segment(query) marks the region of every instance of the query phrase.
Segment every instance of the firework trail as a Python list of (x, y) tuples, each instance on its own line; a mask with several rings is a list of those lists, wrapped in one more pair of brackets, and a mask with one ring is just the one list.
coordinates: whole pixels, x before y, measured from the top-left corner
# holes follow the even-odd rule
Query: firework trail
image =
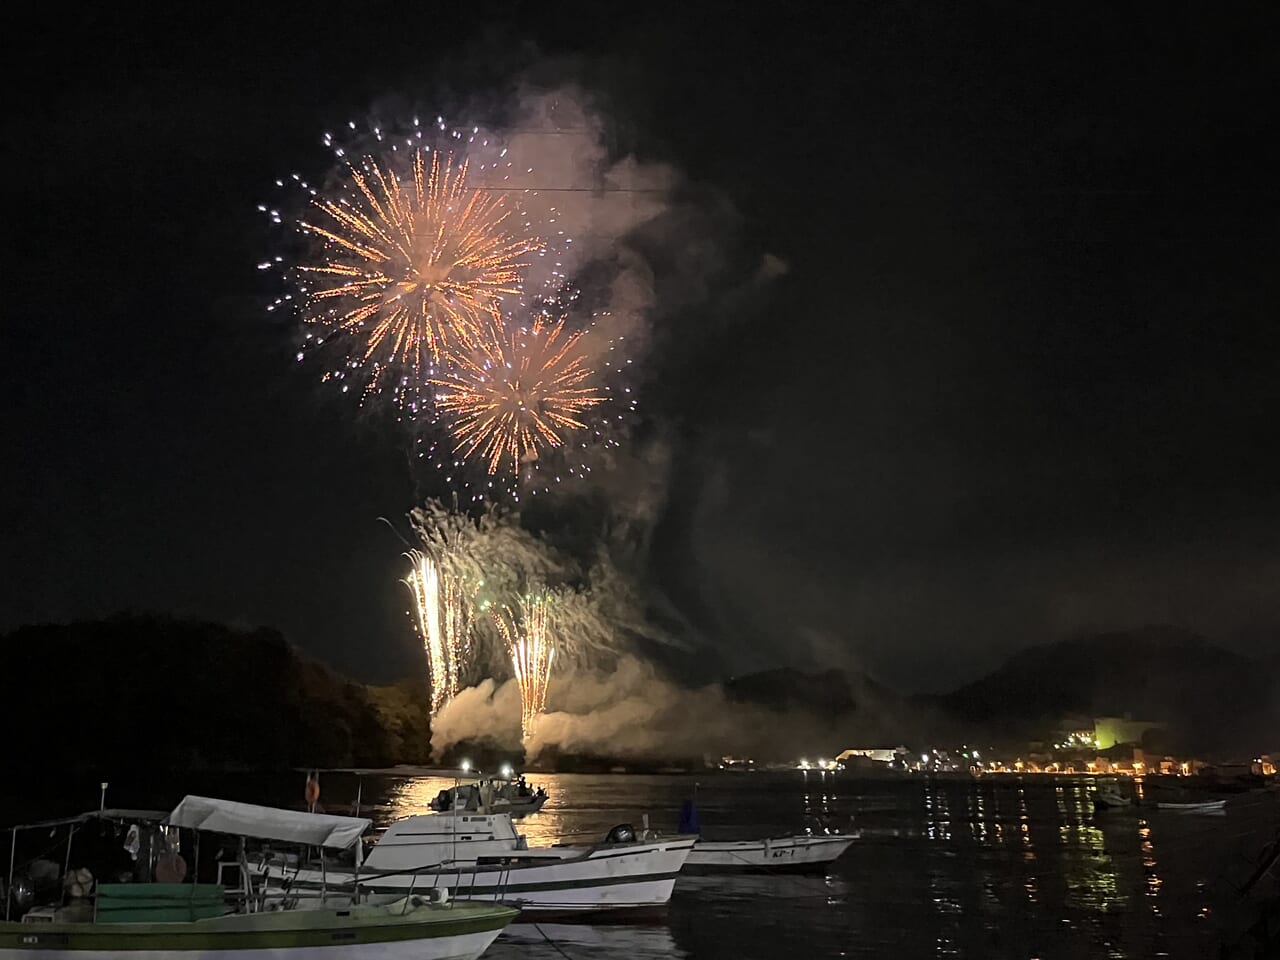
[(414, 598), (417, 629), (427, 655), (431, 713), (433, 718), (446, 703), (458, 693), (470, 648), (475, 606), (476, 588), (468, 583), (467, 579), (437, 562), (423, 551), (413, 550), (406, 554), (412, 565), (409, 576), (403, 581)]
[(521, 725), (523, 738), (529, 739), (535, 719), (545, 710), (550, 674), (555, 657), (555, 650), (548, 626), (549, 598), (545, 595), (527, 595), (520, 600), (518, 616), (506, 607), (502, 615), (494, 614), (493, 619), (507, 646), (522, 699)]
[(583, 332), (567, 333), (564, 318), (553, 322), (539, 314), (528, 327), (506, 322), (495, 311), (471, 347), (456, 356), (453, 372), (429, 381), (437, 387), (436, 408), (448, 425), (454, 442), (454, 453), (467, 460), (476, 455), (485, 462), (490, 476), (507, 467), (517, 476), (522, 464), (537, 460), (541, 451), (562, 446), (567, 431), (586, 428), (583, 413), (607, 398), (592, 382), (594, 374), (582, 343)]
[[(506, 193), (468, 185), (468, 161), (419, 145), (407, 153), (346, 165), (346, 181), (336, 198), (313, 197), (311, 218), (299, 221), (300, 231), (322, 242), (320, 260), (296, 268), (304, 284), (304, 319), (357, 339), (352, 358), (373, 368), (370, 390), (387, 371), (403, 369), (413, 381), (448, 350), (470, 343), (487, 314), (506, 296), (519, 295), (530, 257), (545, 248), (542, 241), (519, 230), (520, 215)], [(404, 179), (398, 171), (408, 165)]]

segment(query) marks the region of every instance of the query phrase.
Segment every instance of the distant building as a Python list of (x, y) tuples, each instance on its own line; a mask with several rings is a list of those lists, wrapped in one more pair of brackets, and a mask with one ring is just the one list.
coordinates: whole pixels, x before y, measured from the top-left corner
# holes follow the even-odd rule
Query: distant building
[(1151, 730), (1163, 729), (1166, 725), (1162, 722), (1135, 720), (1128, 716), (1123, 717), (1099, 717), (1094, 719), (1094, 737), (1096, 748), (1100, 750), (1106, 750), (1117, 745), (1140, 743), (1144, 734)]
[(904, 746), (889, 748), (850, 748), (837, 755), (835, 759), (837, 763), (846, 762), (855, 757), (861, 757), (883, 763), (893, 763), (896, 757), (900, 755), (904, 755), (908, 752)]

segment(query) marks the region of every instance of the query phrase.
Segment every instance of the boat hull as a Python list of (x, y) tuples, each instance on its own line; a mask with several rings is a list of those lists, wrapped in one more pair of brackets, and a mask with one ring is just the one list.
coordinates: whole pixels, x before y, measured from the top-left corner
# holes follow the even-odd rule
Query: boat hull
[(1156, 804), (1157, 809), (1164, 811), (1186, 814), (1217, 815), (1225, 815), (1225, 800), (1197, 803), (1183, 803), (1161, 802)]
[(684, 872), (690, 874), (732, 872), (813, 872), (820, 871), (844, 854), (855, 839), (849, 836), (798, 836), (773, 839), (731, 842), (714, 842), (698, 841), (686, 861)]
[(400, 909), (396, 903), (382, 907), (304, 910), (225, 917), (202, 921), (167, 923), (0, 923), (0, 960), (116, 960), (126, 954), (139, 954), (151, 960), (268, 960), (316, 954), (360, 960), (473, 960), (481, 955), (516, 914), (514, 910), (461, 904), (448, 907), (419, 904), (389, 922), (367, 922), (367, 918), (381, 910), (388, 919)]
[(1133, 805), (1133, 801), (1129, 798), (1114, 796), (1095, 795), (1093, 799), (1095, 810), (1121, 809), (1129, 807)]
[[(582, 848), (560, 847), (516, 853), (495, 863), (488, 862), (451, 864), (420, 871), (377, 876), (362, 874), (359, 879), (360, 890), (367, 895), (403, 897), (407, 892), (438, 888), (448, 889), (454, 898), (471, 901), (501, 903), (515, 907), (524, 915), (548, 918), (650, 913), (666, 907), (672, 893), (675, 881), (693, 846), (694, 837), (682, 837), (661, 841)], [(351, 873), (329, 869), (325, 878), (329, 890), (351, 890), (354, 878)], [(317, 890), (320, 878), (315, 870), (305, 870), (292, 883), (293, 888)]]

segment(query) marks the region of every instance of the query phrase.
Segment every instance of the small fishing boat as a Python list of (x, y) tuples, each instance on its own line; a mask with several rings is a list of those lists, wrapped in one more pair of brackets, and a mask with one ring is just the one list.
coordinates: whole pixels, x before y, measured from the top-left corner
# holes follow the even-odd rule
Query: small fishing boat
[[(730, 872), (818, 872), (836, 860), (847, 851), (856, 838), (848, 834), (835, 833), (825, 830), (818, 834), (808, 831), (804, 834), (740, 841), (708, 841), (700, 838), (689, 855), (683, 872), (687, 874)], [(693, 801), (686, 800), (681, 807), (678, 830), (682, 833), (701, 834), (700, 816)]]
[(429, 804), (430, 809), (437, 812), (464, 810), (476, 811), (482, 807), (494, 813), (507, 813), (515, 819), (540, 811), (548, 798), (548, 792), (542, 787), (531, 788), (522, 776), (516, 779), (495, 777), (457, 785), (441, 792)]
[(1100, 786), (1093, 794), (1093, 801), (1096, 811), (1129, 807), (1135, 804), (1133, 798), (1122, 795), (1117, 786), (1109, 785)]
[(1156, 804), (1158, 810), (1187, 814), (1214, 815), (1225, 815), (1226, 800), (1217, 800), (1204, 802), (1160, 802)]
[[(244, 852), (248, 839), (342, 850), (357, 846), (369, 820), (303, 813), (189, 796), (163, 820), (139, 811), (101, 811), (81, 817), (13, 828), (12, 851), (20, 831), (68, 826), (66, 864), (70, 864), (76, 828), (119, 812), (133, 822), (126, 844), (145, 874), (160, 877), (160, 881), (98, 883), (84, 867), (67, 873), (73, 884), (56, 884), (57, 896), (41, 903), (11, 857), (4, 920), (0, 922), (0, 960), (98, 960), (138, 953), (152, 960), (272, 960), (321, 948), (340, 948), (352, 960), (475, 960), (516, 916), (518, 911), (499, 905), (453, 901), (446, 895), (408, 894), (390, 902), (360, 904), (348, 897), (320, 895), (306, 902), (297, 897), (272, 897), (261, 879), (250, 870)], [(184, 882), (186, 863), (171, 843), (177, 827), (240, 838), (240, 859), (218, 864), (218, 883)], [(237, 875), (229, 886), (220, 881), (228, 867)]]
[(516, 831), (510, 814), (490, 812), (482, 808), (409, 816), (393, 822), (372, 845), (362, 862), (291, 862), (287, 860), (262, 864), (272, 872), (272, 881), (292, 891), (318, 890), (324, 886), (360, 890), (363, 896), (400, 897), (413, 890), (447, 890), (471, 900), (499, 902), (514, 906), (530, 917), (594, 918), (607, 914), (650, 912), (666, 908), (676, 879), (697, 838), (693, 836), (661, 836), (623, 824), (616, 825), (601, 842), (529, 848), (525, 837)]
[[(389, 904), (272, 911), (177, 919), (185, 910), (195, 911), (209, 892), (208, 905), (221, 907), (222, 887), (214, 885), (164, 884), (102, 884), (97, 891), (98, 916), (80, 921), (0, 922), (0, 960), (92, 960), (138, 953), (152, 960), (265, 960), (321, 948), (341, 948), (345, 957), (416, 960), (449, 960), (478, 958), (517, 914), (517, 910), (486, 904), (428, 902), (426, 897), (414, 896)], [(166, 917), (152, 922), (127, 918), (150, 914)], [(146, 891), (146, 896), (134, 896), (138, 887), (165, 887)]]
[(718, 842), (698, 840), (685, 863), (684, 873), (690, 874), (720, 872), (804, 872), (821, 870), (844, 854), (856, 839), (849, 835), (836, 834), (832, 835), (799, 835), (743, 841)]

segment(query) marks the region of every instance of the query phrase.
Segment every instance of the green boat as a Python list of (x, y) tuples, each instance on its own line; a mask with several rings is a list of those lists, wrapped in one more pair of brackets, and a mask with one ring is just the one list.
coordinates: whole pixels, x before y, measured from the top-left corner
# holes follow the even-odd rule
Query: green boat
[[(219, 864), (219, 874), (229, 867), (237, 872), (235, 883), (158, 882), (92, 883), (90, 889), (81, 888), (69, 868), (54, 903), (15, 906), (17, 890), (28, 890), (21, 875), (15, 888), (15, 854), (19, 832), (25, 829), (54, 830), (68, 825), (66, 864), (71, 864), (71, 841), (86, 824), (114, 819), (117, 824), (146, 824), (158, 831), (184, 828), (239, 838), (242, 852), (247, 839), (341, 850), (357, 843), (370, 822), (364, 819), (297, 812), (190, 797), (171, 814), (103, 810), (80, 817), (13, 828), (10, 863), (0, 934), (0, 960), (55, 960), (59, 958), (104, 958), (136, 953), (158, 960), (194, 960), (217, 957), (227, 960), (277, 960), (291, 950), (341, 949), (343, 960), (459, 960), (479, 957), (519, 912), (503, 905), (454, 900), (436, 893), (411, 894), (389, 903), (361, 904), (342, 896), (271, 898), (244, 858)], [(157, 872), (172, 872), (176, 852), (166, 851), (168, 867)], [(142, 859), (152, 861), (149, 844)]]

